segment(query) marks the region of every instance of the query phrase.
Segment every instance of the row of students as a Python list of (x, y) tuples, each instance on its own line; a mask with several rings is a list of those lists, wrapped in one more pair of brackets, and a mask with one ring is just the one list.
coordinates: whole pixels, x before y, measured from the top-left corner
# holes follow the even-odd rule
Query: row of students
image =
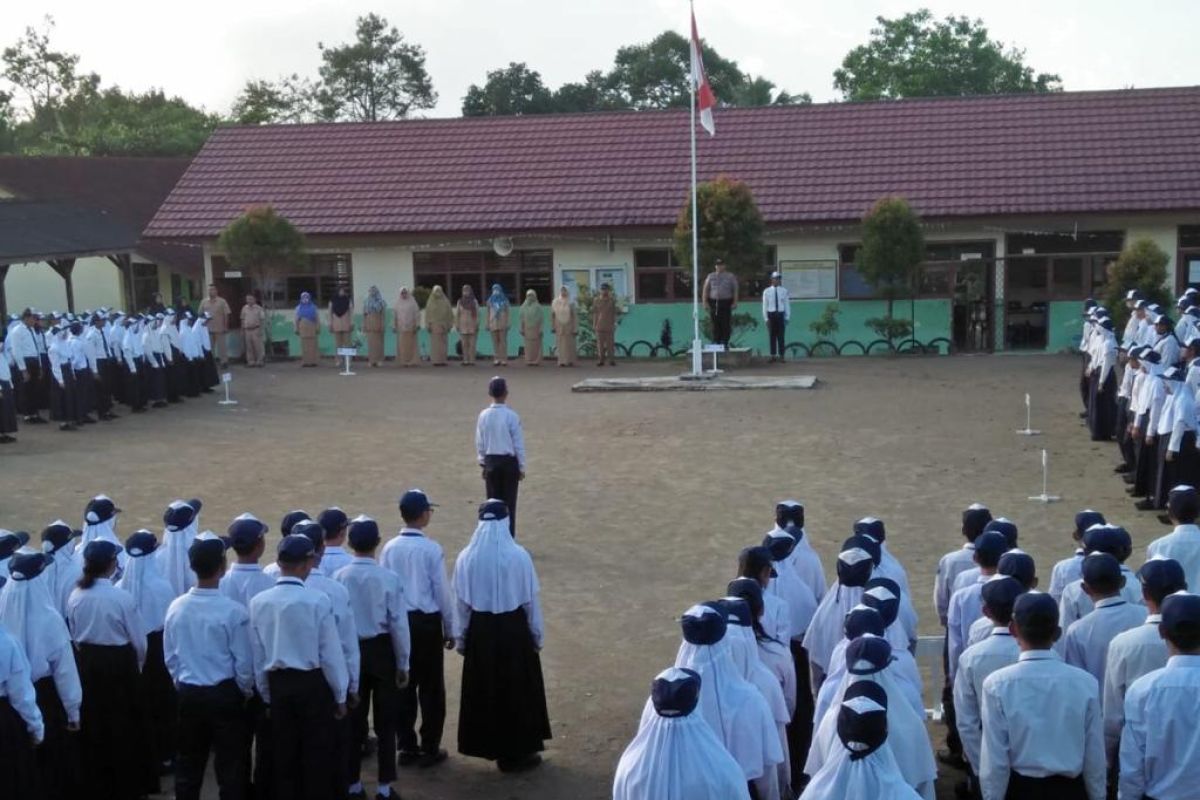
[[(377, 798), (391, 797), (397, 766), (434, 766), (448, 757), (440, 746), (445, 710), (442, 652), (453, 648), (464, 657), (458, 752), (495, 761), (503, 772), (535, 767), (550, 732), (539, 654), (545, 637), (533, 559), (510, 536), (505, 503), (494, 499), (482, 504), (476, 531), (447, 582), (441, 547), (424, 533), (435, 507), (421, 490), (409, 490), (399, 502), (405, 528), (384, 547), (377, 522), (329, 508), (314, 521), (302, 510), (285, 515), (274, 565), (260, 567), (268, 526), (248, 513), (236, 518), (223, 538), (199, 528), (200, 501), (175, 501), (165, 511), (163, 540), (139, 530), (120, 545), (116, 532), (117, 506), (103, 495), (89, 501), (82, 532), (57, 521), (43, 532), (43, 549), (28, 547), (29, 537), (0, 531), (0, 568), (9, 580), (0, 594), (0, 627), (13, 635), (13, 656), (0, 640), (0, 683), (11, 686), (0, 705), (0, 726), (23, 725), (22, 743), (39, 742), (37, 772), (0, 769), (0, 789), (10, 777), (18, 797), (57, 799), (89, 792), (122, 800), (155, 793), (161, 775), (174, 770), (176, 797), (198, 799), (210, 752), (222, 797), (314, 798), (366, 797), (360, 763), (372, 724), (378, 741)], [(64, 605), (59, 598), (64, 581), (74, 584)], [(233, 549), (238, 562), (227, 568), (226, 547)]]

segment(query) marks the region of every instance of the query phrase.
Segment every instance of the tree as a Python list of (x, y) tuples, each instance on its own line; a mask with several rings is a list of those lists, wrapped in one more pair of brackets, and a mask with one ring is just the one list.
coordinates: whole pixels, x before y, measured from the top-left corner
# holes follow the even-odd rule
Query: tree
[(1168, 278), (1166, 267), (1171, 257), (1152, 240), (1147, 238), (1140, 238), (1127, 245), (1116, 260), (1108, 266), (1106, 283), (1103, 292), (1103, 304), (1112, 314), (1115, 328), (1119, 333), (1127, 322), (1129, 312), (1125, 304), (1125, 294), (1131, 290), (1139, 290), (1149, 302), (1158, 303), (1167, 309), (1170, 299), (1166, 287)]
[(899, 197), (885, 197), (876, 202), (863, 218), (863, 241), (856, 260), (856, 268), (863, 278), (887, 299), (887, 312), (878, 329), (890, 343), (896, 335), (903, 335), (903, 329), (895, 325), (893, 310), (894, 301), (906, 288), (911, 297), (919, 281), (920, 266), (924, 258), (924, 238), (919, 219), (904, 199)]
[(982, 20), (948, 16), (943, 20), (935, 20), (929, 10), (922, 9), (894, 20), (877, 16), (878, 26), (872, 29), (870, 41), (851, 50), (834, 74), (834, 85), (849, 100), (856, 101), (915, 97), (952, 96), (1061, 91), (1061, 79), (1057, 74), (1037, 73), (1024, 63), (1025, 52), (991, 39)]
[[(690, 69), (690, 41), (679, 33), (667, 30), (648, 43), (620, 47), (616, 55), (614, 66), (608, 77), (609, 85), (617, 96), (621, 97), (628, 107), (640, 110), (679, 107), (687, 107), (690, 101), (689, 77)], [(717, 97), (728, 102), (735, 96), (736, 91), (746, 79), (735, 62), (726, 59), (702, 42), (701, 47), (706, 74)]]
[(31, 26), (26, 28), (23, 37), (13, 45), (4, 49), (0, 57), (4, 64), (3, 77), (24, 94), (30, 109), (54, 108), (75, 89), (78, 79), (76, 72), (79, 56), (55, 50), (50, 45), (50, 34), (55, 26), (53, 18), (47, 15), (40, 31)]
[[(749, 187), (743, 182), (720, 175), (716, 180), (700, 184), (697, 189), (699, 214), (699, 254), (702, 271), (709, 272), (718, 258), (724, 260), (729, 270), (741, 276), (759, 275), (763, 270), (763, 247), (764, 223)], [(679, 264), (692, 264), (692, 208), (690, 194), (679, 214), (674, 233), (675, 250)]]
[(745, 80), (735, 91), (734, 97), (730, 98), (732, 106), (747, 107), (778, 105), (807, 105), (812, 103), (811, 95), (805, 93), (794, 95), (782, 90), (777, 92), (775, 84), (766, 78), (745, 76)]
[(405, 118), (414, 110), (434, 108), (437, 98), (425, 66), (426, 55), (422, 47), (407, 42), (395, 27), (389, 27), (387, 20), (372, 12), (356, 20), (356, 37), (354, 42), (331, 47), (319, 44), (323, 63), (319, 70), (321, 82), (317, 93), (324, 118), (335, 120), (372, 121)]
[(231, 109), (231, 117), (239, 124), (252, 125), (270, 123), (296, 123), (317, 121), (321, 118), (316, 86), (311, 80), (294, 73), (274, 81), (252, 79), (247, 81)]
[(272, 206), (264, 205), (250, 208), (224, 228), (218, 239), (218, 249), (226, 255), (232, 267), (247, 270), (260, 290), (264, 289), (269, 278), (274, 272), (307, 264), (306, 248), (303, 235), (290, 221), (276, 212)]
[(555, 110), (554, 94), (544, 86), (540, 73), (530, 70), (525, 63), (511, 62), (507, 67), (490, 71), (483, 86), (471, 85), (463, 99), (462, 116), (486, 116), (540, 114)]
[(624, 100), (612, 91), (607, 76), (598, 69), (588, 72), (582, 82), (567, 82), (554, 91), (553, 104), (554, 110), (561, 113), (611, 110), (620, 110), (628, 108)]

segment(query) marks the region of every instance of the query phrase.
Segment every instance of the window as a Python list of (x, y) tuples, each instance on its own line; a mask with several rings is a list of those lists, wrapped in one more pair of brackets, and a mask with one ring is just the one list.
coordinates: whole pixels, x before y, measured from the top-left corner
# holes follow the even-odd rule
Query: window
[[(917, 297), (952, 297), (960, 264), (967, 263), (990, 262), (994, 257), (995, 243), (990, 241), (968, 241), (964, 242), (927, 242)], [(856, 243), (839, 246), (841, 297), (845, 299), (875, 299), (883, 296), (856, 269), (855, 264), (861, 245)], [(908, 297), (907, 287), (901, 287), (898, 291), (898, 297)]]
[[(271, 271), (261, 278), (253, 271), (243, 273), (254, 287), (264, 308), (271, 309), (291, 308), (299, 304), (301, 292), (310, 292), (314, 303), (320, 307), (327, 305), (339, 288), (344, 287), (352, 291), (352, 262), (350, 253), (316, 253), (309, 256), (308, 270), (283, 271)], [(212, 261), (214, 278), (222, 278), (230, 266), (223, 256), (213, 256)]]
[(133, 263), (132, 268), (134, 309), (147, 309), (153, 304), (153, 295), (159, 291), (158, 271), (157, 264)]
[(548, 303), (553, 299), (553, 254), (551, 250), (517, 250), (507, 256), (499, 256), (492, 251), (452, 251), (444, 252), (418, 251), (413, 254), (415, 286), (430, 289), (436, 285), (442, 286), (453, 304), (461, 294), (463, 286), (470, 285), (481, 301), (489, 295), (493, 284), (500, 284), (512, 303), (523, 303), (525, 292), (531, 289), (536, 292), (539, 302)]
[[(673, 248), (645, 248), (634, 250), (634, 277), (636, 289), (636, 302), (652, 302), (657, 301), (676, 302), (693, 301), (693, 286), (691, 265), (679, 265)], [(760, 275), (741, 279), (739, 283), (739, 297), (756, 297), (769, 283), (769, 274), (777, 268), (777, 246), (767, 244), (763, 249), (763, 269)]]

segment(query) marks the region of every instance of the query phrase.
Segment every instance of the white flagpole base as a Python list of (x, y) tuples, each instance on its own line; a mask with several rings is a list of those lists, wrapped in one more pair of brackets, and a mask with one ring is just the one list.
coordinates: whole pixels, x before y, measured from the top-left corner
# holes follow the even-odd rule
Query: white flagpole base
[(228, 405), (237, 405), (239, 401), (227, 399), (225, 400), (218, 401), (218, 404), (223, 406)]
[(356, 374), (356, 373), (350, 370), (350, 364), (351, 360), (349, 356), (344, 356), (344, 370), (338, 374), (345, 376), (352, 376)]
[(703, 373), (702, 353), (703, 345), (701, 339), (694, 339), (692, 343), (692, 374), (698, 376)]
[(1017, 435), (1032, 436), (1038, 436), (1043, 433), (1039, 430), (1035, 430), (1027, 428), (1025, 429), (1019, 429), (1015, 431)]
[(1035, 502), (1049, 503), (1058, 502), (1062, 499), (1060, 496), (1044, 494), (1036, 496), (1030, 496), (1028, 499)]

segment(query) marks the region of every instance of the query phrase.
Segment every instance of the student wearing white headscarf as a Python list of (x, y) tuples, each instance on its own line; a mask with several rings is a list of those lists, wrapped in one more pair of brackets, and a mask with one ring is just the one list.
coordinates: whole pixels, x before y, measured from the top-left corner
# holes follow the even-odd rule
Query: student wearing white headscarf
[(905, 782), (890, 748), (889, 704), (888, 695), (877, 684), (861, 682), (850, 687), (837, 713), (835, 728), (838, 745), (812, 779), (801, 796), (801, 800), (845, 800), (860, 798), (874, 800), (917, 800), (922, 796)]
[(28, 534), (24, 532), (13, 532), (0, 528), (0, 578), (7, 579), (8, 575), (8, 564), (10, 559), (21, 549), (27, 545), (29, 538)]
[(186, 501), (176, 499), (168, 506), (163, 515), (164, 529), (162, 547), (158, 548), (155, 557), (158, 561), (159, 571), (171, 587), (174, 597), (181, 596), (195, 586), (196, 581), (194, 572), (190, 569), (188, 553), (190, 546), (197, 533), (199, 522), (199, 513), (203, 504), (198, 498)]
[(454, 632), (457, 651), (464, 656), (457, 748), (463, 755), (495, 760), (502, 771), (518, 771), (538, 766), (545, 739), (551, 738), (539, 652), (545, 640), (537, 574), (528, 552), (515, 542), (509, 528), (507, 507), (502, 501), (491, 499), (480, 506), (479, 523), (469, 544), (457, 557), (451, 586), (457, 602)]
[(837, 580), (826, 593), (813, 617), (804, 641), (804, 648), (808, 652), (813, 692), (817, 692), (832, 664), (831, 657), (836, 644), (843, 638), (844, 617), (852, 608), (861, 602), (864, 586), (870, 580), (874, 565), (869, 551), (870, 543), (865, 537), (851, 537), (843, 545), (837, 561)]
[(166, 614), (176, 594), (171, 585), (160, 572), (159, 542), (149, 530), (138, 530), (127, 539), (124, 549), (130, 557), (125, 571), (116, 586), (133, 596), (147, 643), (146, 656), (140, 677), (140, 692), (144, 700), (151, 736), (149, 747), (153, 752), (156, 766), (169, 768), (175, 758), (176, 690), (166, 666), (163, 639)]
[[(696, 605), (687, 610), (680, 621), (684, 639), (674, 666), (694, 670), (702, 677), (700, 712), (742, 769), (746, 781), (753, 784), (759, 800), (769, 800), (780, 797), (776, 768), (785, 758), (770, 707), (760, 692), (743, 677), (733, 658), (732, 636), (728, 636), (725, 614), (710, 605)], [(652, 710), (647, 708), (643, 714), (643, 724)]]
[(75, 549), (75, 559), (82, 566), (84, 558), (84, 551), (88, 544), (98, 540), (107, 541), (117, 548), (118, 570), (113, 579), (118, 579), (128, 559), (116, 532), (117, 516), (122, 510), (114, 504), (113, 500), (105, 495), (97, 495), (86, 505), (81, 539)]
[(83, 572), (78, 560), (74, 557), (76, 544), (81, 532), (73, 529), (64, 520), (55, 520), (41, 532), (42, 551), (54, 559), (45, 570), (48, 590), (55, 607), (65, 620), (67, 599)]
[(909, 646), (914, 645), (918, 637), (918, 616), (913, 605), (906, 571), (899, 561), (889, 551), (886, 540), (886, 531), (883, 521), (873, 517), (859, 519), (854, 525), (854, 534), (865, 536), (878, 543), (879, 551), (877, 558), (873, 554), (875, 565), (872, 578), (887, 578), (893, 580), (900, 588), (898, 617), (909, 640)]
[(51, 594), (51, 571), (52, 557), (43, 553), (22, 553), (13, 558), (8, 581), (0, 592), (0, 628), (10, 632), (27, 657), (37, 704), (44, 720), (45, 736), (35, 754), (43, 795), (48, 798), (73, 797), (79, 793), (78, 772), (68, 731), (78, 731), (83, 695), (69, 633)]
[(656, 676), (639, 731), (623, 753), (617, 766), (613, 789), (613, 800), (749, 800), (748, 788), (740, 767), (696, 709), (701, 695), (701, 677), (693, 670), (672, 667)]

